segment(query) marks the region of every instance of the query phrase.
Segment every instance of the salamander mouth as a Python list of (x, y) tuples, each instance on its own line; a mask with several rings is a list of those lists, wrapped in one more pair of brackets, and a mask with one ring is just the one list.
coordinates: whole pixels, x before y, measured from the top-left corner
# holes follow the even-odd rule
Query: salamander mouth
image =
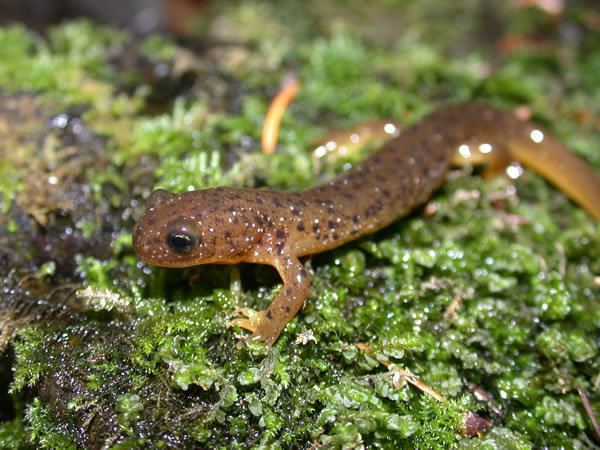
[(158, 247), (154, 244), (147, 242), (146, 243), (138, 239), (136, 242), (134, 239), (134, 251), (140, 259), (149, 264), (154, 266), (170, 268), (183, 268), (198, 265), (198, 262), (194, 259), (185, 258), (181, 255), (171, 253), (170, 251), (167, 255), (166, 250), (161, 252)]

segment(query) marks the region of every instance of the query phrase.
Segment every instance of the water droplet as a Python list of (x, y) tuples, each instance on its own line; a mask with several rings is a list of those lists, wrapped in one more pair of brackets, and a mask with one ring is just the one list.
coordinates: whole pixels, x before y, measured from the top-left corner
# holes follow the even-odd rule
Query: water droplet
[(460, 155), (464, 158), (470, 158), (471, 156), (471, 152), (469, 146), (465, 144), (461, 145), (460, 145), (458, 149)]
[(482, 153), (487, 154), (491, 152), (492, 150), (492, 145), (488, 143), (481, 143), (483, 144), (479, 145), (479, 151)]
[(537, 129), (533, 129), (530, 134), (530, 138), (536, 143), (540, 143), (543, 141), (544, 137), (544, 135), (542, 131)]

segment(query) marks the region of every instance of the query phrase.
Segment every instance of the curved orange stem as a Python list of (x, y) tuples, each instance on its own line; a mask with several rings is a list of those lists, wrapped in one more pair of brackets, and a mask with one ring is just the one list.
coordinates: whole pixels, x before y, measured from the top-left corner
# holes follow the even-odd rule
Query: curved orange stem
[(293, 78), (285, 84), (273, 99), (270, 105), (263, 125), (261, 145), (263, 153), (269, 154), (273, 153), (277, 144), (280, 124), (286, 109), (289, 104), (298, 93), (300, 85), (297, 79)]

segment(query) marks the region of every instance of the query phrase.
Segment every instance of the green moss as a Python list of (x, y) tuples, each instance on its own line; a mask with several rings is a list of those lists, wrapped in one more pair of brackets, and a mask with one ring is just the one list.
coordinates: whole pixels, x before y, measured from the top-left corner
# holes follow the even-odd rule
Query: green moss
[(584, 334), (579, 330), (575, 330), (570, 332), (564, 332), (555, 327), (551, 327), (540, 334), (537, 339), (540, 350), (549, 358), (557, 360), (572, 360), (576, 362), (582, 362), (594, 357), (598, 352), (597, 346), (594, 340)]
[(458, 448), (465, 450), (469, 449), (478, 450), (494, 450), (498, 449), (515, 450), (530, 450), (534, 447), (525, 437), (508, 429), (499, 427), (491, 430), (488, 435), (481, 439), (465, 439), (460, 441)]
[(44, 362), (38, 350), (43, 347), (44, 337), (43, 330), (27, 329), (22, 332), (23, 339), (15, 344), (15, 353), (18, 360), (24, 362), (20, 366), (16, 368), (14, 375), (14, 380), (10, 388), (15, 392), (27, 386), (33, 386), (45, 371)]
[(0, 30), (0, 43), (3, 63), (0, 69), (0, 85), (5, 89), (15, 91), (43, 91), (54, 100), (66, 105), (77, 103), (92, 103), (105, 95), (110, 95), (110, 86), (97, 80), (108, 76), (105, 56), (110, 46), (123, 42), (123, 35), (115, 30), (94, 25), (87, 21), (78, 21), (51, 30), (48, 42), (34, 37), (18, 25)]
[[(527, 171), (514, 188), (508, 180), (483, 181), (480, 176), (453, 176), (431, 200), (426, 215), (420, 210), (379, 233), (311, 259), (313, 293), (302, 312), (288, 325), (272, 350), (239, 341), (244, 332), (230, 324), (236, 306), (265, 307), (280, 288), (272, 270), (245, 265), (233, 270), (219, 265), (179, 272), (140, 265), (131, 252), (130, 229), (144, 196), (155, 186), (180, 191), (224, 184), (299, 189), (317, 184), (365, 154), (315, 164), (308, 143), (327, 129), (387, 115), (408, 124), (443, 102), (479, 98), (509, 110), (526, 103), (536, 118), (600, 169), (600, 141), (592, 120), (600, 111), (597, 84), (598, 40), (580, 20), (581, 44), (565, 41), (544, 14), (518, 9), (499, 12), (500, 31), (543, 33), (549, 41), (544, 53), (529, 45), (490, 61), (496, 42), (473, 45), (473, 37), (441, 34), (443, 28), (473, 32), (479, 16), (473, 11), (462, 13), (454, 28), (435, 20), (409, 23), (406, 33), (377, 46), (351, 16), (321, 22), (315, 31), (307, 18), (281, 15), (268, 3), (241, 3), (217, 8), (217, 25), (202, 30), (210, 37), (227, 38), (212, 69), (192, 68), (199, 86), (156, 108), (149, 100), (156, 86), (139, 87), (132, 96), (114, 94), (121, 79), (132, 80), (123, 70), (105, 65), (107, 51), (131, 42), (127, 35), (79, 21), (54, 29), (46, 42), (16, 27), (0, 29), (1, 87), (10, 90), (33, 89), (70, 105), (82, 102), (89, 106), (84, 119), (106, 136), (111, 165), (89, 179), (96, 200), (122, 209), (108, 259), (79, 255), (76, 272), (87, 286), (79, 295), (91, 313), (77, 324), (45, 326), (23, 330), (14, 345), (16, 358), (13, 396), (31, 386), (37, 398), (29, 405), (23, 432), (19, 421), (0, 425), (0, 437), (27, 434), (38, 447), (68, 446), (89, 417), (109, 427), (114, 448), (172, 445), (240, 448), (328, 446), (332, 447), (449, 448), (535, 448), (545, 446), (584, 447), (591, 429), (574, 388), (582, 386), (597, 406), (598, 380), (600, 226), (541, 178)], [(258, 151), (263, 116), (280, 79), (294, 69), (304, 87), (283, 119), (279, 148), (273, 156)], [(139, 51), (157, 63), (171, 65), (178, 54), (174, 45), (152, 36)], [(480, 437), (466, 438), (461, 434), (468, 411), (490, 418), (494, 425)], [(75, 392), (63, 405), (48, 401), (35, 387), (55, 378), (71, 383), (54, 398)], [(440, 402), (406, 381), (408, 372), (445, 396)], [(76, 224), (88, 239), (97, 229), (95, 220)], [(429, 18), (422, 7), (405, 2), (406, 14)], [(107, 439), (97, 428), (88, 432), (93, 443)], [(478, 387), (491, 400), (479, 401), (469, 392)], [(435, 2), (436, 7), (455, 15), (453, 7)], [(356, 343), (367, 343), (371, 351), (360, 350)], [(371, 6), (392, 12), (389, 4)], [(2, 194), (15, 198), (9, 185)], [(447, 52), (460, 47), (465, 54)]]
[(0, 449), (8, 449), (25, 448), (25, 444), (27, 437), (22, 420), (20, 418), (13, 421), (0, 424)]
[(135, 394), (126, 394), (117, 398), (116, 409), (119, 414), (119, 422), (120, 426), (127, 430), (129, 423), (134, 422), (139, 418), (144, 408), (139, 396)]
[(48, 407), (43, 405), (38, 399), (34, 399), (32, 403), (27, 409), (26, 416), (28, 427), (29, 440), (35, 443), (37, 448), (50, 449), (55, 449), (57, 448), (73, 450), (77, 448), (74, 437), (62, 426), (54, 420)]
[(20, 177), (19, 172), (10, 161), (6, 159), (1, 159), (0, 164), (0, 211), (5, 214), (8, 212), (17, 194), (22, 188), (21, 178)]
[(131, 152), (135, 155), (142, 153), (149, 154), (153, 153), (168, 156), (172, 155), (178, 156), (200, 147), (202, 132), (202, 126), (206, 116), (206, 107), (199, 102), (187, 108), (183, 101), (176, 101), (173, 108), (172, 113), (160, 115), (155, 117), (142, 118), (136, 122), (133, 131)]
[(169, 62), (176, 56), (177, 48), (173, 42), (160, 36), (150, 35), (142, 43), (140, 48), (141, 52), (153, 60)]

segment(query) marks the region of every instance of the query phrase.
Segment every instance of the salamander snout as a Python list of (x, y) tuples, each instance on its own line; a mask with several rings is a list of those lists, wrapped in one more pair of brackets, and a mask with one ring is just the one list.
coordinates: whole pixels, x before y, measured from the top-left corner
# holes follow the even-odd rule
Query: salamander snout
[(165, 190), (160, 189), (153, 192), (145, 202), (146, 211), (135, 226), (133, 232), (133, 247), (138, 256), (150, 264), (169, 267), (183, 267), (196, 264), (210, 253), (204, 242), (204, 237), (198, 217), (186, 213), (185, 206), (189, 203), (179, 194), (173, 194)]

